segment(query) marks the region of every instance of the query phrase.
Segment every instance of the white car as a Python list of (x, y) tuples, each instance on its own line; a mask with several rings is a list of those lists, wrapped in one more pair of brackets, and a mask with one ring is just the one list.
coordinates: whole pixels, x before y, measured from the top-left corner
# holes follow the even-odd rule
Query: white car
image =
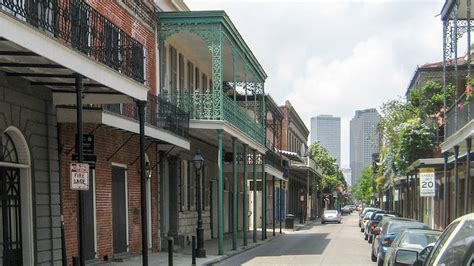
[(471, 213), (454, 220), (444, 231), (434, 246), (429, 246), (419, 252), (411, 250), (401, 249), (397, 251), (397, 257), (404, 258), (396, 261), (396, 262), (401, 264), (432, 265), (455, 265), (466, 266), (474, 265), (474, 213)]

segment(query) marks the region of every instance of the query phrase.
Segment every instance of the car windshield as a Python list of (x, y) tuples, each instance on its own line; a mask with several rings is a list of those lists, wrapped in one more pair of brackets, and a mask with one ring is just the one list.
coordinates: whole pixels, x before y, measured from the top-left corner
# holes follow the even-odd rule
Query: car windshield
[(441, 232), (437, 231), (407, 231), (403, 236), (400, 242), (399, 246), (403, 248), (411, 248), (422, 249), (428, 245), (437, 241), (437, 240), (441, 234)]
[(369, 213), (368, 211), (364, 217), (364, 219), (366, 219), (370, 218), (373, 212), (370, 211)]
[(388, 227), (387, 229), (388, 234), (396, 234), (401, 230), (405, 228), (428, 228), (428, 226), (424, 224), (416, 222), (402, 221), (392, 221)]
[(467, 254), (471, 249), (472, 252), (472, 246), (474, 242), (474, 220), (468, 220), (463, 224), (455, 234), (454, 238), (451, 241), (446, 247), (441, 255), (439, 260), (435, 265), (463, 265), (463, 262)]
[(392, 214), (388, 214), (383, 213), (379, 214), (376, 214), (374, 218), (372, 219), (378, 221), (383, 220), (381, 219), (385, 216), (390, 217), (394, 217), (396, 216)]

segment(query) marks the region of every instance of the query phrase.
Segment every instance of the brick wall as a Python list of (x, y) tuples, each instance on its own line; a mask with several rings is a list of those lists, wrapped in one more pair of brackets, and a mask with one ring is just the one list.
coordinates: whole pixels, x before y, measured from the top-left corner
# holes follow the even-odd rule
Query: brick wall
[(145, 50), (146, 63), (145, 68), (145, 76), (146, 82), (152, 93), (156, 93), (156, 39), (154, 31), (150, 24), (148, 25), (136, 16), (131, 13), (131, 11), (118, 1), (90, 0), (87, 2), (91, 6), (117, 26), (130, 35), (144, 46)]
[[(139, 162), (138, 158), (139, 154), (139, 135), (134, 136), (120, 151), (116, 153), (110, 161), (106, 161), (128, 138), (130, 134), (114, 129), (103, 126), (95, 130), (95, 151), (97, 155), (96, 174), (96, 227), (97, 249), (97, 258), (101, 261), (106, 255), (110, 260), (113, 256), (112, 205), (112, 163), (127, 165), (128, 225), (129, 249), (130, 253), (137, 254), (141, 252), (141, 232), (140, 189)], [(71, 160), (71, 154), (65, 154), (74, 146), (75, 124), (59, 124), (59, 131), (60, 144), (65, 152), (61, 153), (61, 168), (62, 194), (66, 248), (68, 261), (70, 265), (72, 257), (77, 255), (76, 208), (76, 193), (70, 189), (69, 164)], [(152, 247), (153, 251), (158, 250), (158, 207), (158, 170), (158, 166), (153, 170), (151, 179)], [(155, 165), (157, 160), (156, 145), (152, 143), (147, 151), (151, 165)], [(85, 133), (92, 131), (96, 125), (87, 124), (83, 126)], [(146, 142), (146, 148), (150, 142)]]

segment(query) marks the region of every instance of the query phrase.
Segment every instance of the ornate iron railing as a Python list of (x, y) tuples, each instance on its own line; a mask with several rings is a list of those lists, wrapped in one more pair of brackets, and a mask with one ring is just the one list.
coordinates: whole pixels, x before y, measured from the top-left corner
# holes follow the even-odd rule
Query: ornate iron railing
[(193, 93), (185, 92), (181, 95), (176, 92), (172, 93), (162, 93), (162, 97), (184, 110), (189, 112), (191, 119), (218, 120), (223, 120), (227, 121), (239, 129), (250, 137), (263, 144), (265, 139), (264, 134), (264, 128), (251, 117), (244, 108), (241, 107), (231, 99), (218, 93), (214, 93), (208, 90), (202, 93), (197, 90)]
[[(149, 93), (145, 113), (145, 122), (149, 125), (167, 130), (179, 136), (186, 138), (188, 137), (189, 129), (189, 114), (166, 99), (160, 97)], [(138, 120), (138, 111), (135, 104), (111, 104), (109, 105), (104, 105), (103, 109), (107, 111)]]
[(451, 108), (447, 110), (446, 115), (445, 124), (446, 130), (446, 134), (445, 139), (454, 134), (468, 123), (474, 118), (472, 114), (474, 110), (474, 104), (472, 100), (466, 101), (465, 95), (462, 95)]
[(79, 52), (139, 82), (144, 83), (144, 54), (143, 45), (122, 30), (82, 0), (0, 0), (0, 11), (13, 16), (31, 26), (53, 37), (70, 46)]

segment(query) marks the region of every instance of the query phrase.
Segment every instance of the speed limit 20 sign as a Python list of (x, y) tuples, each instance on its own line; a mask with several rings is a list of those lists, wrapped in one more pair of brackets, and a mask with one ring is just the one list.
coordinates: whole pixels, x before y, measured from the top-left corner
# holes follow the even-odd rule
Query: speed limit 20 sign
[(431, 197), (435, 196), (435, 174), (434, 169), (430, 168), (421, 168), (419, 173), (420, 179), (420, 197)]

